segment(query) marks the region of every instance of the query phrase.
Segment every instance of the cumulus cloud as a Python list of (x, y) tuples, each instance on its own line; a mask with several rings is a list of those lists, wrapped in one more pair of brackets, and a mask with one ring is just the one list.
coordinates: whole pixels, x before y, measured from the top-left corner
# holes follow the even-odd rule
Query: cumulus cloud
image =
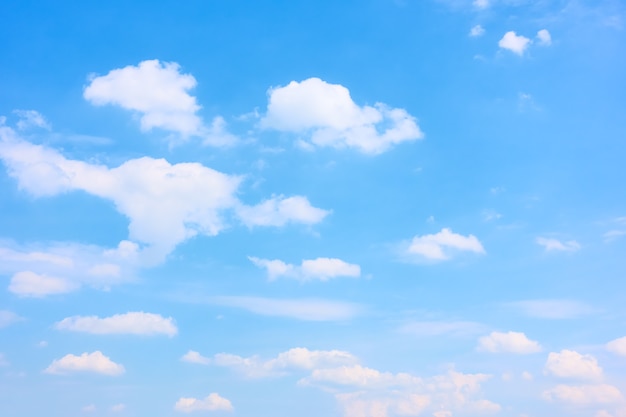
[(510, 331), (506, 333), (502, 332), (493, 332), (487, 336), (481, 337), (479, 340), (478, 349), (482, 351), (494, 353), (503, 353), (528, 354), (540, 352), (542, 349), (539, 343), (529, 339), (524, 333)]
[(23, 320), (23, 318), (13, 312), (5, 310), (0, 310), (0, 329), (11, 325), (22, 320)]
[(204, 143), (217, 146), (230, 145), (237, 141), (236, 137), (226, 131), (224, 118), (217, 116), (210, 126), (205, 126), (204, 122), (197, 114), (200, 108), (195, 97), (188, 93), (197, 85), (196, 79), (190, 74), (182, 74), (179, 63), (163, 63), (157, 60), (145, 60), (134, 66), (130, 65), (123, 68), (115, 69), (103, 76), (93, 76), (82, 94), (86, 100), (97, 106), (114, 105), (135, 112), (139, 117), (141, 129), (147, 131), (157, 128), (176, 133), (182, 137), (197, 136), (203, 137)]
[(312, 370), (318, 368), (324, 368), (336, 366), (344, 364), (351, 364), (357, 362), (357, 358), (348, 352), (337, 350), (310, 350), (306, 348), (293, 348), (276, 356), (275, 358), (264, 360), (256, 356), (246, 358), (236, 355), (224, 353), (217, 354), (212, 358), (212, 363), (217, 366), (233, 368), (238, 372), (249, 378), (257, 378), (283, 375), (291, 370)]
[(500, 48), (509, 50), (518, 55), (523, 55), (525, 51), (528, 47), (532, 41), (530, 39), (520, 35), (519, 36), (513, 31), (508, 31), (501, 39), (498, 44)]
[(76, 289), (77, 285), (64, 278), (53, 277), (28, 271), (24, 271), (13, 274), (8, 288), (10, 292), (22, 297), (42, 298), (48, 295), (68, 293)]
[(360, 265), (348, 263), (340, 259), (332, 258), (318, 258), (310, 260), (303, 260), (301, 265), (288, 264), (280, 260), (270, 260), (253, 257), (248, 258), (257, 266), (267, 270), (268, 277), (270, 281), (283, 277), (295, 279), (301, 281), (306, 281), (315, 280), (326, 281), (333, 278), (342, 277), (359, 277), (361, 273)]
[(561, 378), (570, 378), (592, 380), (597, 380), (602, 378), (603, 374), (603, 370), (598, 364), (596, 358), (588, 354), (583, 355), (575, 351), (569, 350), (563, 350), (559, 353), (553, 352), (550, 353), (544, 368), (545, 373)]
[(216, 393), (212, 393), (203, 399), (189, 398), (180, 398), (176, 403), (174, 407), (176, 411), (188, 413), (199, 411), (233, 411), (234, 409), (230, 401)]
[(619, 389), (614, 386), (606, 384), (592, 385), (582, 385), (574, 386), (561, 384), (543, 392), (543, 399), (550, 401), (556, 401), (576, 406), (585, 406), (601, 404), (608, 404), (617, 403), (623, 401), (623, 397)]
[(414, 237), (406, 250), (406, 255), (413, 256), (424, 259), (438, 261), (447, 260), (451, 258), (454, 253), (463, 252), (470, 252), (478, 254), (484, 254), (485, 250), (479, 240), (473, 235), (464, 236), (459, 234), (453, 233), (449, 228), (443, 228), (439, 233)]
[(114, 362), (108, 357), (104, 355), (99, 350), (92, 353), (84, 353), (79, 356), (69, 354), (60, 359), (53, 361), (50, 366), (44, 370), (44, 373), (61, 375), (78, 372), (86, 372), (97, 373), (110, 376), (117, 376), (122, 374), (126, 371), (123, 366)]
[(258, 226), (283, 226), (289, 223), (296, 223), (312, 225), (320, 222), (331, 212), (326, 210), (313, 207), (306, 197), (300, 196), (287, 197), (281, 196), (275, 196), (256, 205), (252, 206), (239, 205), (237, 208), (237, 214), (245, 225), (249, 227)]
[(506, 303), (507, 306), (520, 311), (521, 313), (530, 317), (546, 319), (572, 319), (591, 314), (595, 311), (591, 306), (581, 302), (573, 300), (545, 299), (540, 299), (536, 300), (525, 300), (508, 303)]
[(537, 34), (538, 44), (542, 46), (549, 46), (552, 44), (552, 40), (551, 35), (549, 31), (545, 29), (541, 29), (543, 30), (539, 30)]
[(146, 157), (129, 160), (114, 169), (103, 165), (68, 159), (55, 150), (43, 146), (35, 145), (20, 139), (12, 129), (0, 125), (0, 157), (7, 167), (10, 175), (17, 179), (19, 187), (37, 197), (50, 196), (72, 191), (82, 191), (113, 202), (117, 210), (129, 219), (129, 238), (148, 246), (141, 251), (143, 262), (147, 264), (159, 262), (180, 243), (196, 235), (214, 236), (228, 226), (225, 216), (228, 212), (236, 214), (243, 223), (249, 226), (282, 226), (288, 223), (313, 224), (322, 220), (329, 212), (312, 206), (306, 198), (301, 196), (272, 198), (256, 206), (247, 207), (237, 199), (236, 194), (241, 180), (240, 176), (228, 175), (196, 163), (185, 163), (171, 164), (165, 160)]
[(211, 363), (211, 359), (207, 357), (202, 356), (199, 352), (190, 350), (186, 354), (181, 357), (181, 361), (191, 363), (199, 364), (203, 365), (207, 365)]
[(260, 122), (262, 128), (295, 133), (306, 136), (309, 146), (344, 148), (354, 148), (366, 154), (379, 154), (400, 143), (421, 139), (423, 134), (418, 126), (415, 118), (402, 109), (389, 107), (381, 103), (377, 103), (373, 106), (359, 106), (353, 101), (347, 88), (341, 85), (328, 83), (318, 78), (310, 78), (301, 82), (293, 81), (286, 86), (269, 89), (269, 99), (267, 112)]
[(172, 337), (176, 335), (178, 330), (172, 317), (165, 318), (160, 315), (156, 314), (140, 312), (130, 312), (128, 313), (114, 315), (110, 317), (101, 318), (96, 316), (75, 316), (66, 318), (56, 323), (54, 327), (58, 330), (62, 330), (95, 334), (124, 334), (147, 335), (165, 335)]
[(357, 304), (345, 302), (315, 299), (279, 299), (259, 297), (241, 296), (222, 296), (209, 298), (208, 302), (212, 304), (240, 308), (244, 309), (256, 314), (267, 316), (280, 317), (284, 317), (308, 321), (337, 321), (348, 320), (359, 314), (361, 309)]
[(536, 237), (536, 243), (544, 247), (546, 252), (555, 251), (560, 251), (573, 252), (578, 251), (581, 247), (579, 243), (575, 240), (571, 240), (564, 242), (559, 241), (558, 239), (541, 237)]
[(623, 356), (626, 356), (626, 336), (614, 340), (607, 343), (606, 348), (609, 351), (615, 354)]

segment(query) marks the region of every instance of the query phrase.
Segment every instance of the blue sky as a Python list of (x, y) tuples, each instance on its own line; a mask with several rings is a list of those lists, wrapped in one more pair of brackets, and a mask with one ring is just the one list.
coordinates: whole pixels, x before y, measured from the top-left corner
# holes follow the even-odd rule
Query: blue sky
[(251, 417), (554, 416), (625, 417), (626, 409), (626, 312), (624, 305), (626, 262), (626, 166), (626, 6), (619, 0), (414, 0), (231, 2), (4, 2), (0, 13), (0, 258), (0, 416), (163, 416), (202, 415)]

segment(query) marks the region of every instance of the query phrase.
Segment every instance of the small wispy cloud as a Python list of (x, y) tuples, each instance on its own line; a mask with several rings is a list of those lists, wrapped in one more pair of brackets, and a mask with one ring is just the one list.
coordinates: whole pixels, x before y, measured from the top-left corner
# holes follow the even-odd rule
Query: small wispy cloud
[(581, 245), (575, 240), (563, 241), (553, 238), (537, 237), (536, 242), (538, 245), (543, 246), (546, 252), (554, 251), (575, 252), (581, 249)]

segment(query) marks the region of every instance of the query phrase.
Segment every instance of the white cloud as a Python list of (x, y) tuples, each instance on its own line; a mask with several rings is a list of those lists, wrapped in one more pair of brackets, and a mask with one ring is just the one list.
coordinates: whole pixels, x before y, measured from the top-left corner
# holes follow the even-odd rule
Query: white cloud
[(121, 365), (114, 362), (99, 351), (91, 353), (84, 353), (79, 356), (69, 354), (60, 359), (53, 361), (49, 367), (44, 370), (45, 373), (61, 375), (76, 372), (88, 372), (97, 373), (110, 376), (117, 376), (125, 373), (125, 368)]
[(5, 310), (0, 310), (0, 329), (11, 325), (22, 320), (23, 320), (23, 318), (13, 312)]
[(523, 333), (510, 331), (506, 333), (500, 332), (493, 332), (487, 336), (482, 337), (479, 339), (478, 350), (494, 353), (530, 354), (540, 352), (542, 349), (539, 343), (530, 339)]
[(331, 212), (326, 210), (313, 207), (306, 197), (300, 196), (285, 197), (283, 196), (275, 196), (253, 206), (249, 206), (241, 205), (237, 207), (237, 214), (245, 225), (249, 227), (258, 226), (283, 226), (289, 223), (296, 223), (312, 225), (320, 222)]
[(339, 385), (346, 385), (358, 387), (368, 387), (387, 388), (397, 386), (408, 386), (417, 385), (422, 383), (422, 379), (406, 373), (393, 374), (389, 372), (381, 372), (377, 370), (358, 365), (326, 369), (315, 369), (308, 378), (303, 379), (301, 383), (306, 384), (324, 382)]
[(181, 357), (181, 361), (190, 363), (194, 363), (203, 365), (207, 365), (211, 363), (211, 359), (207, 357), (202, 356), (199, 352), (190, 350), (186, 354)]
[(484, 255), (485, 251), (479, 240), (473, 235), (464, 236), (459, 234), (453, 233), (449, 228), (443, 228), (439, 233), (420, 236), (415, 236), (406, 250), (406, 255), (413, 255), (430, 260), (440, 261), (450, 259), (453, 253), (458, 252), (471, 252)]
[(500, 48), (509, 50), (519, 55), (523, 55), (525, 51), (530, 44), (531, 40), (523, 36), (519, 36), (513, 31), (508, 31), (503, 37), (498, 44)]
[(125, 410), (126, 408), (125, 404), (120, 403), (120, 404), (113, 405), (111, 408), (111, 411), (117, 413), (117, 412), (121, 412)]
[(180, 73), (180, 66), (176, 63), (162, 63), (157, 60), (141, 61), (137, 66), (128, 66), (110, 71), (106, 76), (94, 76), (84, 90), (84, 98), (94, 105), (115, 105), (137, 113), (139, 117), (141, 129), (147, 131), (157, 128), (176, 133), (183, 138), (198, 136), (203, 138), (205, 144), (216, 146), (227, 146), (236, 142), (237, 138), (226, 131), (224, 118), (217, 116), (210, 126), (206, 126), (197, 113), (200, 109), (195, 97), (188, 92), (196, 86), (197, 82), (191, 74)]
[(506, 305), (518, 310), (523, 314), (531, 317), (547, 319), (571, 319), (594, 313), (594, 309), (590, 306), (581, 302), (570, 300), (546, 299), (544, 300), (526, 300), (508, 303)]
[(592, 385), (585, 385), (573, 386), (561, 384), (543, 392), (543, 398), (549, 401), (556, 401), (578, 406), (585, 406), (597, 404), (609, 404), (623, 401), (623, 397), (619, 389), (614, 386), (606, 384)]
[(606, 348), (609, 351), (615, 354), (623, 356), (626, 356), (626, 336), (614, 340), (607, 343)]
[(81, 410), (82, 412), (91, 413), (96, 411), (97, 409), (95, 405), (93, 404), (89, 404), (91, 405), (84, 406)]
[(248, 258), (257, 266), (267, 270), (269, 280), (272, 281), (280, 277), (285, 277), (303, 281), (317, 280), (324, 281), (338, 277), (359, 277), (361, 273), (360, 265), (351, 264), (339, 259), (333, 258), (320, 258), (309, 260), (303, 260), (300, 266), (286, 263), (280, 260), (270, 260), (253, 257)]
[(5, 355), (2, 353), (0, 353), (0, 367), (8, 366), (9, 364), (9, 363), (6, 359)]
[(571, 378), (591, 380), (597, 380), (602, 378), (603, 374), (602, 368), (598, 364), (596, 358), (591, 355), (583, 355), (575, 351), (569, 350), (563, 350), (558, 353), (552, 351), (549, 355), (545, 365), (544, 372), (560, 378)]
[(603, 234), (604, 241), (608, 243), (613, 241), (626, 235), (626, 231), (622, 230), (610, 230)]
[(282, 226), (288, 223), (313, 224), (322, 220), (329, 212), (312, 206), (304, 196), (275, 197), (256, 206), (247, 207), (235, 197), (242, 178), (238, 176), (224, 174), (197, 163), (185, 163), (171, 164), (165, 160), (146, 157), (129, 160), (114, 169), (102, 165), (67, 159), (55, 150), (23, 141), (8, 127), (0, 125), (0, 157), (7, 167), (10, 175), (18, 180), (19, 187), (35, 196), (51, 196), (70, 191), (82, 191), (112, 201), (118, 211), (129, 219), (129, 239), (149, 246), (140, 251), (144, 264), (158, 263), (180, 243), (196, 235), (214, 236), (228, 226), (224, 217), (228, 211), (235, 212), (243, 223), (249, 226)]
[(310, 144), (322, 147), (327, 146), (337, 148), (354, 147), (365, 154), (379, 154), (400, 143), (420, 139), (424, 136), (414, 118), (403, 109), (389, 107), (379, 102), (373, 106), (359, 106), (352, 100), (349, 90), (341, 85), (328, 83), (318, 78), (310, 78), (301, 82), (293, 81), (286, 86), (270, 89), (267, 113), (261, 121), (261, 127), (306, 135)]
[(551, 35), (549, 31), (545, 29), (543, 29), (538, 31), (537, 36), (539, 45), (545, 46), (549, 46), (552, 44), (552, 40)]
[(32, 128), (39, 128), (47, 130), (51, 130), (51, 127), (47, 120), (38, 112), (34, 110), (15, 110), (14, 112), (20, 119), (16, 125), (19, 130), (26, 130)]
[(156, 314), (140, 312), (130, 312), (125, 314), (118, 314), (110, 317), (100, 318), (96, 316), (75, 316), (66, 318), (55, 324), (56, 330), (62, 330), (95, 334), (124, 334), (147, 335), (165, 335), (172, 337), (176, 335), (178, 330), (172, 317), (165, 318), (160, 315)]
[(208, 300), (211, 304), (240, 308), (247, 310), (253, 313), (267, 316), (284, 317), (308, 321), (335, 321), (348, 320), (356, 316), (360, 312), (360, 308), (357, 304), (336, 301), (313, 299), (278, 299), (258, 297), (240, 296), (222, 296), (220, 297), (213, 297)]
[(531, 381), (533, 380), (533, 376), (530, 372), (526, 371), (523, 371), (521, 375), (522, 379), (526, 380), (527, 381)]
[(68, 293), (77, 289), (77, 285), (65, 279), (38, 274), (30, 271), (17, 272), (12, 277), (8, 289), (11, 292), (22, 297), (28, 297), (41, 298), (48, 295)]
[(274, 359), (263, 360), (256, 356), (246, 358), (236, 355), (224, 353), (216, 354), (213, 358), (212, 363), (219, 366), (232, 368), (249, 378), (258, 378), (283, 375), (290, 370), (313, 370), (319, 368), (326, 368), (344, 364), (351, 364), (357, 362), (357, 358), (348, 352), (336, 350), (311, 350), (304, 348), (293, 348), (276, 356)]
[(205, 399), (187, 398), (180, 398), (176, 403), (174, 407), (176, 411), (188, 413), (198, 411), (233, 411), (232, 402), (216, 393), (211, 393)]
[(579, 243), (573, 240), (562, 242), (557, 239), (552, 238), (536, 237), (536, 243), (544, 247), (546, 252), (555, 251), (564, 251), (573, 252), (578, 251), (581, 247)]
[(469, 34), (470, 37), (479, 37), (485, 34), (485, 30), (480, 24), (473, 26), (470, 31)]

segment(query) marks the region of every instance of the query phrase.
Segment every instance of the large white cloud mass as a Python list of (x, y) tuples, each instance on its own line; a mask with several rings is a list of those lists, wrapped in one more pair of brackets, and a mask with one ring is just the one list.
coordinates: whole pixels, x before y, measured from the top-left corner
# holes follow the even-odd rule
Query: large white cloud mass
[(288, 85), (270, 89), (267, 112), (261, 122), (263, 128), (306, 135), (309, 144), (320, 147), (327, 146), (337, 148), (354, 148), (366, 154), (379, 154), (400, 143), (421, 139), (423, 135), (414, 117), (404, 109), (392, 108), (379, 102), (373, 106), (359, 106), (353, 101), (347, 88), (341, 85), (328, 83), (318, 78), (310, 78), (300, 82), (292, 81)]

